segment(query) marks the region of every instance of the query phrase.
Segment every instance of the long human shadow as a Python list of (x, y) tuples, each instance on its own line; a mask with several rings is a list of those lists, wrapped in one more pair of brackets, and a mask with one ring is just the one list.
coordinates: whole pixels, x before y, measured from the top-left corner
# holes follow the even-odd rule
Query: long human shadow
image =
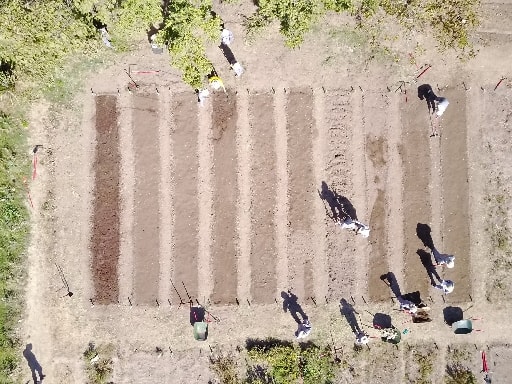
[(431, 229), (429, 225), (427, 224), (418, 223), (417, 225), (416, 232), (419, 239), (420, 239), (426, 248), (432, 249), (434, 248), (434, 244), (431, 235)]
[(32, 347), (32, 343), (26, 344), (26, 347), (23, 352), (23, 355), (27, 361), (29, 367), (31, 371), (32, 377), (34, 384), (41, 383), (45, 376), (42, 368), (32, 351), (33, 345)]
[(418, 248), (417, 253), (420, 258), (421, 262), (425, 269), (427, 273), (430, 280), (432, 286), (436, 286), (437, 284), (435, 280), (436, 279), (441, 283), (442, 281), (432, 261), (431, 254), (430, 254), (424, 250)]
[(385, 282), (391, 290), (393, 294), (397, 299), (402, 297), (402, 295), (400, 287), (393, 272), (389, 272), (380, 276), (381, 280)]
[(425, 306), (421, 297), (419, 291), (409, 292), (411, 293), (402, 294), (400, 287), (393, 272), (389, 272), (380, 276), (381, 280), (385, 282), (391, 290), (393, 294), (401, 304), (411, 303), (419, 307)]
[[(338, 219), (345, 220), (348, 216), (353, 220), (357, 220), (357, 214), (356, 210), (353, 206), (349, 199), (344, 196), (340, 195), (335, 191), (330, 189), (326, 182), (322, 180), (321, 189), (318, 193), (321, 199), (326, 202), (331, 212), (329, 215), (334, 221), (338, 221)], [(328, 209), (326, 206), (326, 210)]]
[[(303, 321), (308, 320), (308, 316), (307, 316), (298, 302), (298, 297), (290, 291), (286, 292), (282, 291), (281, 296), (283, 299), (283, 312), (289, 312), (293, 318), (299, 325), (303, 323)], [(298, 315), (302, 316), (300, 319)]]
[(358, 335), (362, 333), (363, 333), (363, 331), (360, 326), (355, 315), (358, 314), (354, 307), (343, 298), (340, 301), (340, 313), (344, 316), (351, 328), (353, 333), (357, 336)]
[(229, 46), (223, 43), (222, 42), (219, 46), (219, 47), (223, 53), (224, 56), (230, 65), (233, 65), (238, 62), (237, 61), (232, 51), (229, 47)]

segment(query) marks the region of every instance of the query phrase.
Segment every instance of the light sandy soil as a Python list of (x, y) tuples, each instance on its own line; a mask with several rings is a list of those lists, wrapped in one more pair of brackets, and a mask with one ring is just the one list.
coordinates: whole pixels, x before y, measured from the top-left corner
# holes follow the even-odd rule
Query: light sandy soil
[[(457, 356), (480, 378), (480, 350), (485, 350), (497, 383), (512, 375), (510, 365), (512, 337), (507, 325), (512, 314), (510, 242), (512, 169), (510, 165), (512, 80), (506, 79), (494, 90), (502, 76), (512, 78), (511, 3), (484, 3), (485, 21), (478, 32), (480, 55), (466, 63), (431, 50), (415, 57), (417, 65), (408, 64), (411, 41), (401, 41), (402, 63), (393, 65), (381, 57), (368, 61), (363, 49), (334, 31), (334, 23), (323, 26), (324, 35), (311, 35), (300, 50), (288, 51), (275, 34), (247, 46), (242, 40), (242, 16), (251, 10), (217, 4), (216, 9), (236, 36), (232, 50), (247, 71), (236, 79), (219, 49), (212, 49), (210, 55), (227, 88), (227, 93), (216, 93), (200, 108), (194, 95), (168, 65), (168, 56), (152, 55), (148, 46), (117, 61), (114, 65), (88, 78), (78, 98), (65, 110), (43, 105), (33, 109), (29, 142), (45, 146), (39, 153), (38, 177), (31, 183), (33, 232), (28, 256), (27, 307), (19, 332), (24, 343), (30, 343), (49, 383), (86, 383), (83, 354), (89, 342), (113, 346), (114, 383), (206, 383), (215, 378), (209, 367), (210, 346), (238, 354), (248, 338), (274, 337), (291, 340), (297, 324), (282, 308), (282, 291), (292, 290), (314, 326), (310, 341), (336, 345), (343, 362), (338, 383), (416, 382), (420, 357), (432, 362), (431, 382), (443, 383), (445, 367)], [(410, 330), (398, 348), (372, 339), (371, 348), (354, 353), (352, 332), (338, 306), (342, 298), (355, 306), (361, 326), (374, 337), (371, 313), (389, 314), (398, 328)], [(455, 292), (443, 297), (431, 284), (419, 257), (426, 249), (416, 232), (418, 223), (429, 225), (438, 250), (456, 255), (455, 269), (436, 268), (442, 277), (455, 281)], [(403, 293), (418, 291), (432, 309), (432, 323), (414, 325), (398, 306), (380, 276), (393, 271)], [(327, 195), (330, 190), (349, 200), (353, 215), (371, 227), (368, 240), (334, 225)], [(430, 121), (425, 103), (416, 97), (418, 85), (429, 82), (437, 93), (451, 101), (441, 121), (440, 136), (430, 138)], [(193, 340), (188, 311), (188, 298), (206, 305), (215, 317), (206, 344)], [(442, 310), (448, 306), (460, 307), (478, 330), (468, 335), (455, 335), (444, 322)], [(154, 74), (131, 73), (141, 87), (130, 94), (125, 70), (132, 63), (132, 70), (159, 70)], [(68, 297), (56, 265), (60, 266), (74, 296)], [(23, 366), (21, 382), (31, 380), (30, 368)], [(425, 62), (433, 66), (415, 81)], [(105, 118), (111, 136), (101, 135)], [(396, 90), (403, 80), (405, 93)]]

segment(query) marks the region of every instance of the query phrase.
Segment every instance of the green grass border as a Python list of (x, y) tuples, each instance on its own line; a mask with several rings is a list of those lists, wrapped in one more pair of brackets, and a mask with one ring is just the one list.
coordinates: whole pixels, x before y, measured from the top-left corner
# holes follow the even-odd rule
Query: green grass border
[(23, 304), (23, 297), (22, 286), (24, 257), (27, 251), (29, 228), (29, 214), (27, 204), (28, 187), (24, 180), (29, 178), (30, 164), (26, 153), (27, 133), (27, 122), (21, 119), (0, 111), (0, 383), (14, 383), (12, 375), (20, 361), (19, 342), (16, 336), (15, 327), (21, 315)]

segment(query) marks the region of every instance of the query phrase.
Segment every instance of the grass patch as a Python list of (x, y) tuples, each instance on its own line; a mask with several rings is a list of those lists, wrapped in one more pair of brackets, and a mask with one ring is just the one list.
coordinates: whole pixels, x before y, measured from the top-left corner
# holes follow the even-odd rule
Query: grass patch
[(428, 384), (432, 383), (432, 377), (434, 366), (434, 360), (436, 356), (432, 348), (427, 345), (407, 345), (407, 351), (410, 358), (407, 362), (408, 368), (406, 374), (407, 382), (414, 384)]
[(475, 376), (472, 372), (466, 365), (471, 362), (472, 354), (468, 350), (462, 346), (452, 347), (454, 346), (448, 346), (448, 360), (445, 375), (445, 384), (477, 384), (477, 380)]
[(99, 53), (87, 56), (83, 55), (78, 55), (74, 57), (64, 66), (57, 69), (52, 77), (53, 81), (44, 85), (41, 89), (41, 93), (44, 98), (51, 103), (61, 106), (69, 104), (78, 90), (81, 90), (87, 74), (98, 70), (99, 68), (104, 67), (113, 61), (114, 53), (108, 51), (104, 51)]
[(299, 381), (305, 384), (325, 384), (332, 383), (335, 376), (336, 368), (329, 349), (315, 345), (314, 343), (309, 342), (298, 344), (288, 345), (285, 343), (269, 343), (263, 347), (257, 346), (248, 350), (248, 354), (251, 361), (249, 371), (254, 373), (258, 372), (258, 381), (250, 381), (252, 382), (265, 383), (268, 378), (272, 383), (281, 384), (293, 383)]
[(112, 355), (113, 349), (111, 345), (96, 347), (91, 341), (83, 354), (86, 365), (86, 371), (89, 384), (106, 384), (111, 377), (113, 372), (113, 366)]
[(11, 376), (18, 362), (19, 343), (14, 334), (14, 328), (20, 316), (22, 306), (20, 286), (19, 282), (22, 276), (22, 270), (19, 266), (26, 249), (28, 229), (28, 214), (25, 202), (26, 196), (26, 187), (23, 182), (25, 176), (29, 171), (29, 162), (24, 150), (26, 142), (26, 122), (6, 115), (0, 111), (0, 383), (9, 383), (14, 382)]
[(242, 384), (242, 381), (239, 376), (237, 370), (237, 363), (235, 357), (230, 353), (227, 354), (219, 353), (210, 357), (210, 362), (212, 369), (217, 375), (223, 384)]
[(486, 231), (489, 239), (490, 245), (489, 253), (490, 253), (491, 268), (489, 273), (490, 279), (487, 285), (487, 292), (486, 296), (488, 301), (493, 302), (510, 299), (510, 289), (512, 286), (511, 271), (512, 273), (512, 261), (511, 232), (507, 220), (507, 215), (511, 200), (505, 186), (506, 184), (503, 179), (504, 175), (500, 172), (489, 179), (490, 189), (497, 192), (488, 194), (484, 199), (487, 206), (488, 216)]
[(316, 345), (310, 342), (298, 344), (272, 338), (266, 339), (248, 339), (244, 351), (240, 348), (236, 349), (243, 354), (237, 356), (233, 354), (215, 351), (210, 358), (211, 370), (215, 372), (221, 384), (292, 384), (296, 383), (309, 384), (329, 384), (334, 382), (335, 375), (340, 368), (335, 363), (330, 348)]
[(447, 366), (445, 380), (445, 384), (477, 384), (477, 379), (470, 369), (465, 367), (459, 363), (455, 363)]

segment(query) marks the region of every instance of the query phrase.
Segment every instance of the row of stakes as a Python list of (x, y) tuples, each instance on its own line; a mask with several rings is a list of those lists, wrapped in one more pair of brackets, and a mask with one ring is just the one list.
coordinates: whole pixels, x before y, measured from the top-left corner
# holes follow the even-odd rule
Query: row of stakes
[[(195, 304), (202, 306), (198, 300), (198, 299), (193, 300), (189, 295), (189, 300), (190, 301), (186, 302), (180, 299), (178, 304), (179, 309), (182, 305), (193, 304), (195, 300)], [(319, 306), (316, 298), (312, 296), (309, 297), (305, 301), (310, 300), (315, 306)], [(368, 302), (364, 296), (360, 296), (365, 305), (368, 305)], [(234, 299), (238, 307), (241, 305), (241, 301), (237, 298)], [(396, 300), (394, 297), (390, 297), (391, 302), (393, 305), (396, 304)], [(162, 306), (159, 300), (155, 299), (155, 303), (158, 307)], [(431, 303), (435, 303), (435, 301), (429, 294), (428, 299)], [(130, 308), (133, 304), (131, 298), (127, 297)], [(350, 296), (352, 302), (355, 306), (357, 303), (353, 296)], [(91, 305), (95, 306), (94, 299), (90, 298), (89, 300)], [(473, 302), (472, 294), (468, 294), (469, 301)], [(173, 305), (170, 299), (166, 300), (171, 308)], [(329, 300), (327, 296), (325, 296), (325, 304), (329, 304)], [(445, 295), (440, 296), (445, 304), (446, 302)], [(210, 299), (206, 301), (208, 306), (212, 305)], [(251, 303), (249, 299), (245, 299), (249, 307)], [(276, 297), (275, 300), (275, 304), (280, 305)], [(119, 300), (117, 304), (120, 304)], [(468, 309), (472, 307), (472, 304)], [(338, 302), (338, 300), (335, 301)]]
[[(407, 93), (405, 88), (408, 82), (404, 81), (399, 82), (400, 85), (393, 91), (396, 92), (401, 91), (401, 93)], [(506, 78), (501, 78), (492, 91), (496, 91), (499, 86)], [(468, 87), (464, 81), (460, 85), (467, 91), (471, 90), (471, 87)], [(323, 93), (327, 93), (327, 89), (322, 86), (321, 88)], [(356, 88), (353, 86), (350, 87), (350, 92), (354, 92)], [(392, 87), (386, 86), (387, 91), (390, 92), (392, 91)], [(366, 91), (360, 86), (358, 86), (359, 90), (364, 93)], [(159, 88), (155, 87), (155, 93), (160, 94)], [(271, 87), (270, 92), (275, 94), (275, 88)], [(438, 91), (442, 92), (441, 86), (440, 88), (438, 84), (436, 84)], [(91, 87), (91, 93), (93, 96), (97, 95)], [(283, 87), (284, 93), (288, 93), (290, 91)], [(482, 86), (479, 88), (483, 91), (487, 90)], [(117, 89), (117, 94), (121, 93), (121, 89)], [(246, 89), (247, 93), (251, 93), (250, 89)], [(172, 90), (170, 86), (168, 89), (170, 93)], [(133, 92), (128, 88), (129, 93)], [(238, 91), (235, 91), (235, 94), (238, 94)]]
[[(128, 71), (125, 68), (125, 72), (129, 78), (131, 82), (128, 84), (127, 88), (130, 93), (132, 93), (132, 88), (138, 89), (140, 86), (133, 78), (131, 75), (132, 73), (145, 74), (153, 74), (161, 72), (157, 70), (151, 71), (132, 71), (130, 67)], [(425, 64), (418, 68), (416, 72), (420, 72), (414, 78), (413, 82), (418, 82), (419, 78), (429, 70), (433, 66), (429, 64)], [(403, 80), (398, 82), (399, 86), (395, 91), (396, 93), (399, 89), (402, 93), (406, 93), (405, 86), (411, 83)], [(500, 85), (507, 77), (501, 77), (495, 86), (493, 90), (495, 91)], [(464, 81), (461, 84), (465, 91), (469, 91), (472, 87), (467, 87)], [(388, 92), (391, 92), (392, 89), (388, 86), (386, 86)], [(322, 86), (321, 88), (324, 93), (326, 93), (326, 89)], [(160, 92), (156, 86), (155, 90), (158, 95)], [(350, 89), (352, 93), (355, 89), (352, 85)], [(360, 86), (358, 86), (361, 92), (364, 92), (363, 88)], [(270, 92), (275, 93), (275, 89), (272, 87)], [(96, 95), (92, 88), (91, 89), (91, 94)], [(485, 91), (484, 87), (482, 85), (480, 90)], [(285, 87), (283, 92), (287, 93), (287, 89)], [(438, 91), (441, 91), (440, 87), (437, 85)], [(118, 89), (116, 93), (120, 94), (120, 89)], [(168, 87), (169, 91), (171, 91), (171, 87)], [(249, 88), (246, 92), (250, 93)]]

